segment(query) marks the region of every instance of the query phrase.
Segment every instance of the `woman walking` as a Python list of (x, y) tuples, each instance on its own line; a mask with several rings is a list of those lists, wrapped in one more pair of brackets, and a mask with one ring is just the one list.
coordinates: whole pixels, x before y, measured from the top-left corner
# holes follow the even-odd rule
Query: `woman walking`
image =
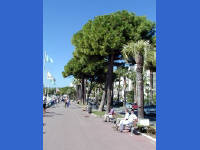
[(68, 95), (65, 99), (65, 109), (67, 107), (68, 108), (70, 104), (70, 101)]
[(70, 105), (70, 99), (68, 97), (67, 103), (67, 107), (71, 106)]

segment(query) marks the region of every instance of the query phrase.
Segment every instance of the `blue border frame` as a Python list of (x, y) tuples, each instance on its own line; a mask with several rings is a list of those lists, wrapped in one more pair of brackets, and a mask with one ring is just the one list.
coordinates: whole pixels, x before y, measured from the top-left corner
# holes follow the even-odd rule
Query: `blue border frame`
[[(178, 1), (166, 0), (168, 1), (157, 1), (157, 80), (157, 149), (168, 150), (186, 150), (190, 149), (195, 150), (199, 148), (199, 137), (200, 133), (199, 110), (200, 103), (199, 92), (200, 74), (199, 59), (200, 55), (199, 50), (200, 21), (199, 12), (199, 0), (185, 1), (180, 0)], [(0, 149), (13, 150), (17, 149), (22, 150), (41, 150), (43, 146), (42, 117), (42, 55), (43, 51), (42, 40), (42, 26), (43, 22), (42, 14), (43, 2), (40, 0), (29, 1), (25, 0), (15, 0), (11, 1), (1, 1), (0, 10), (0, 16), (1, 20), (0, 27), (0, 42), (1, 56), (0, 60), (1, 68), (0, 77), (1, 81), (0, 92), (1, 90), (0, 127)]]
[(42, 74), (43, 69), (42, 65), (43, 49), (43, 4), (42, 0), (35, 0), (31, 1), (23, 0), (9, 0), (7, 1), (1, 1), (0, 8), (0, 43), (1, 55), (0, 53), (1, 74), (0, 72), (1, 85), (0, 96), (1, 102), (0, 115), (1, 113), (0, 126), (0, 149), (5, 150), (42, 150), (43, 146), (43, 134), (42, 130), (43, 126), (42, 112), (42, 97), (43, 93)]
[(200, 102), (199, 93), (200, 73), (199, 60), (200, 54), (198, 45), (199, 41), (200, 29), (199, 4), (197, 0), (187, 1), (176, 1), (168, 0), (166, 1), (157, 1), (157, 149), (168, 150), (189, 150), (187, 149), (195, 150), (200, 148), (199, 143), (200, 128), (199, 110)]

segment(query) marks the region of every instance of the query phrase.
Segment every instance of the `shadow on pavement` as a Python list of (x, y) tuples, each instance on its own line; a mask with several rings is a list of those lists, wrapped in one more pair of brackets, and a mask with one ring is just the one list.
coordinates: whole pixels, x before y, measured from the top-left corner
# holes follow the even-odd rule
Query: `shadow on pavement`
[(65, 115), (63, 114), (52, 112), (45, 112), (47, 113), (43, 114), (43, 117), (52, 117), (58, 115)]

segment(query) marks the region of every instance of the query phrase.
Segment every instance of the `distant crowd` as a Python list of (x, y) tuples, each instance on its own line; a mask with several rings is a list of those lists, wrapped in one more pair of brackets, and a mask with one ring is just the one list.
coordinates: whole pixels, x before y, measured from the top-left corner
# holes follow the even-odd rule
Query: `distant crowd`
[(68, 108), (70, 105), (70, 100), (68, 95), (64, 95), (62, 96), (52, 96), (47, 98), (47, 96), (43, 96), (43, 113), (45, 113), (47, 108), (57, 104), (61, 102), (64, 102), (65, 106), (64, 104), (65, 108)]

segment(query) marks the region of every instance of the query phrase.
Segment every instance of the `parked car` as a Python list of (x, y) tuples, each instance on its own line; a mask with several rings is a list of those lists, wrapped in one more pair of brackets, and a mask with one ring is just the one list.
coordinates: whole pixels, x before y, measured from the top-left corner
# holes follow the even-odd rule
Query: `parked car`
[(119, 101), (113, 101), (113, 106), (115, 107), (119, 107), (123, 106), (123, 102)]
[(147, 105), (149, 106), (145, 106), (144, 109), (144, 114), (147, 115), (156, 115), (156, 106), (154, 105)]
[(138, 107), (137, 103), (133, 103), (135, 104), (132, 104), (132, 109), (137, 110), (138, 108)]

